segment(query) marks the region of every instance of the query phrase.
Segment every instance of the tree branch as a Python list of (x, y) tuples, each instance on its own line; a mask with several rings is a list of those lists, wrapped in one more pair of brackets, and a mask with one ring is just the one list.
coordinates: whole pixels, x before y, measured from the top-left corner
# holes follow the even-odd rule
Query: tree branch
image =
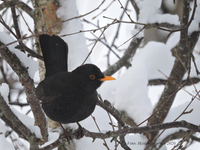
[[(166, 85), (166, 84), (168, 80), (162, 79), (152, 79), (150, 80), (149, 80), (148, 84), (149, 86), (160, 85)], [(191, 78), (192, 82), (189, 81), (191, 80), (185, 79), (187, 80), (182, 80), (180, 84), (184, 84), (184, 86), (188, 86), (199, 83), (200, 82), (200, 78), (196, 77)]]
[(19, 137), (23, 138), (23, 139), (28, 141), (27, 137), (24, 136), (21, 132), (20, 130), (19, 132), (19, 129), (17, 127), (13, 126), (12, 122), (7, 118), (5, 116), (2, 112), (2, 111), (0, 108), (0, 113), (2, 113), (2, 115), (0, 115), (0, 117), (4, 122), (4, 123), (10, 127), (10, 129), (11, 127), (13, 131), (14, 130), (19, 136)]
[[(174, 100), (175, 96), (177, 92), (176, 92), (180, 85), (181, 85), (182, 79), (186, 71), (185, 68), (185, 66), (188, 70), (190, 63), (190, 57), (191, 57), (190, 53), (193, 51), (188, 43), (188, 28), (183, 29), (185, 30), (181, 30), (180, 41), (178, 46), (177, 55), (175, 62), (169, 77), (166, 84), (165, 88), (156, 106), (153, 111), (153, 113), (160, 109), (156, 114), (157, 115), (152, 116), (149, 121), (148, 124), (149, 125), (155, 124), (162, 123), (166, 117), (171, 107)], [(183, 14), (181, 22), (182, 27), (186, 27), (188, 23), (190, 8), (190, 1), (184, 0), (183, 5)], [(149, 132), (148, 137), (150, 137), (149, 142), (151, 142), (155, 137), (158, 133), (159, 132), (153, 132), (155, 133), (150, 133)], [(163, 106), (161, 110), (161, 106), (166, 102), (167, 100), (167, 102), (164, 107)], [(173, 81), (177, 84), (175, 84), (172, 82), (170, 81)], [(184, 63), (184, 67), (183, 65)]]
[(34, 136), (36, 135), (32, 134), (30, 130), (18, 119), (12, 111), (4, 100), (2, 96), (1, 95), (0, 93), (0, 108), (5, 116), (4, 120), (8, 119), (7, 122), (7, 123), (11, 123), (12, 125), (9, 127), (13, 127), (13, 130), (17, 129), (16, 132), (20, 132), (24, 137), (26, 137), (30, 143), (31, 147), (32, 148), (36, 150), (38, 149), (38, 139)]
[(84, 129), (83, 128), (85, 137), (90, 137), (94, 139), (95, 140), (97, 138), (103, 139), (115, 137), (125, 135), (131, 133), (139, 133), (139, 134), (151, 132), (157, 131), (165, 129), (176, 128), (181, 127), (186, 128), (195, 132), (200, 132), (200, 129), (196, 125), (189, 123), (185, 121), (177, 121), (179, 122), (174, 122), (159, 124), (151, 125), (142, 127), (132, 128), (128, 127), (124, 127), (123, 129), (115, 131), (109, 131), (105, 133), (101, 133), (89, 132), (88, 130)]
[(10, 3), (13, 3), (23, 10), (24, 11), (32, 18), (34, 18), (34, 13), (33, 9), (23, 2), (21, 1), (16, 0), (14, 1), (5, 1), (1, 4), (0, 5), (0, 11), (5, 8), (7, 8), (11, 7), (12, 4)]
[(114, 64), (110, 66), (109, 67), (105, 72), (102, 72), (106, 75), (111, 75), (115, 73), (117, 71), (124, 66), (127, 68), (131, 66), (130, 61), (130, 60), (134, 55), (137, 49), (140, 45), (143, 38), (136, 38), (132, 39), (132, 40), (128, 48), (121, 59)]
[(43, 60), (43, 57), (39, 54), (29, 48), (23, 44), (22, 45), (18, 45), (14, 48), (19, 49), (25, 51), (29, 53), (28, 56), (34, 57), (38, 59)]
[[(122, 136), (132, 133), (139, 133), (139, 134), (151, 132), (162, 130), (164, 129), (177, 128), (179, 127), (186, 128), (193, 131), (194, 132), (200, 132), (200, 129), (196, 125), (189, 123), (185, 121), (177, 121), (179, 122), (174, 122), (159, 124), (146, 126), (142, 127), (138, 127), (134, 128), (125, 126), (125, 127), (119, 130), (113, 131), (109, 131), (105, 133), (101, 133), (91, 132), (83, 128), (83, 135), (84, 133), (85, 137), (89, 137), (93, 139), (93, 141), (96, 139), (104, 139), (111, 138), (115, 137)], [(63, 137), (61, 137), (49, 145), (40, 149), (41, 150), (49, 150), (53, 148), (57, 147), (62, 144), (62, 143), (67, 141), (67, 139)], [(72, 139), (74, 139), (77, 137), (75, 132), (71, 133), (69, 133)]]
[[(17, 39), (21, 38), (21, 35), (18, 23), (18, 17), (16, 13), (15, 6), (15, 5), (14, 1), (11, 1), (10, 6), (12, 14), (13, 24), (17, 37)], [(19, 43), (21, 43), (20, 41)]]
[[(0, 49), (0, 53), (1, 55), (7, 62), (16, 73), (18, 75), (19, 79), (25, 90), (25, 92), (27, 96), (27, 100), (30, 105), (31, 108), (35, 119), (35, 123), (38, 127), (39, 126), (44, 141), (47, 141), (48, 136), (46, 120), (45, 116), (42, 110), (41, 109), (39, 100), (36, 98), (35, 91), (34, 83), (32, 79), (30, 77), (26, 68), (22, 66), (20, 61), (15, 54), (11, 53), (7, 47)], [(1, 43), (0, 41), (0, 45), (3, 45), (2, 41)]]
[(182, 130), (178, 130), (180, 131), (171, 134), (164, 138), (160, 143), (157, 149), (159, 150), (161, 147), (170, 141), (182, 138), (187, 135), (191, 132), (190, 130), (186, 131)]
[(99, 99), (97, 104), (104, 109), (114, 117), (115, 117), (115, 118), (122, 127), (126, 126), (125, 125), (123, 121), (121, 119), (121, 115), (118, 110), (117, 110), (111, 105), (109, 101), (105, 100), (104, 103), (101, 101)]

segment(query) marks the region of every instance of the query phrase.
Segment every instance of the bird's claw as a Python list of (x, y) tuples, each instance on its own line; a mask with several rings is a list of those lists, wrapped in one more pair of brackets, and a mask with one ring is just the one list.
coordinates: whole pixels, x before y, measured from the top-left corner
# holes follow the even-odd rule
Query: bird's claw
[(74, 132), (76, 139), (79, 139), (83, 137), (84, 135), (82, 126), (77, 122), (78, 127), (79, 128), (74, 131)]
[(67, 139), (68, 143), (69, 145), (70, 143), (70, 142), (72, 139), (70, 135), (67, 131), (62, 125), (60, 122), (61, 129), (62, 127), (64, 134), (63, 132), (63, 136)]
[(64, 131), (64, 137), (67, 139), (68, 143), (69, 145), (70, 143), (70, 142), (72, 139), (68, 132), (65, 130)]

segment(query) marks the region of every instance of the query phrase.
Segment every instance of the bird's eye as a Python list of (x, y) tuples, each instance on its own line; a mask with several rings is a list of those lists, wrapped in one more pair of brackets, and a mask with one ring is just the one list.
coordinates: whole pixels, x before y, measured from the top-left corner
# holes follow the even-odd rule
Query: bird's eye
[(94, 76), (93, 74), (88, 77), (92, 80), (96, 79), (95, 78), (95, 74)]

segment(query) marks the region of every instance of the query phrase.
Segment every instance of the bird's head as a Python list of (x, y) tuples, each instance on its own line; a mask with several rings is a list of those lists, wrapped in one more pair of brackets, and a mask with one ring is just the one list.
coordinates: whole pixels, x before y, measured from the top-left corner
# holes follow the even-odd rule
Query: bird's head
[(90, 91), (96, 91), (96, 90), (102, 83), (102, 82), (110, 80), (114, 80), (116, 79), (110, 76), (104, 76), (104, 75), (98, 67), (92, 64), (86, 64), (84, 65), (83, 65), (75, 69), (72, 73), (75, 75), (78, 75), (74, 78), (77, 78), (77, 84), (78, 82), (80, 87), (81, 85), (85, 90)]

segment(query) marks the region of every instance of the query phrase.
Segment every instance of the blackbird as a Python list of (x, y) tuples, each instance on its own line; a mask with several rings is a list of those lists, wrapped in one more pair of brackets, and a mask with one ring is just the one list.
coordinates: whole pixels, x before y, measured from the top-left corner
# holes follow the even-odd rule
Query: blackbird
[(108, 76), (104, 76), (98, 67), (92, 64), (86, 64), (78, 67), (74, 70), (72, 72), (68, 72), (67, 59), (68, 51), (68, 47), (66, 43), (59, 37), (55, 35), (51, 36), (44, 34), (39, 37), (39, 38), (44, 60), (46, 70), (45, 79), (41, 81), (36, 89), (36, 95), (41, 102), (43, 110), (49, 118), (60, 123), (66, 124), (69, 123), (77, 123), (82, 120), (88, 117), (94, 110), (98, 99), (96, 89), (101, 85), (103, 81), (110, 80), (114, 80), (115, 78)]

